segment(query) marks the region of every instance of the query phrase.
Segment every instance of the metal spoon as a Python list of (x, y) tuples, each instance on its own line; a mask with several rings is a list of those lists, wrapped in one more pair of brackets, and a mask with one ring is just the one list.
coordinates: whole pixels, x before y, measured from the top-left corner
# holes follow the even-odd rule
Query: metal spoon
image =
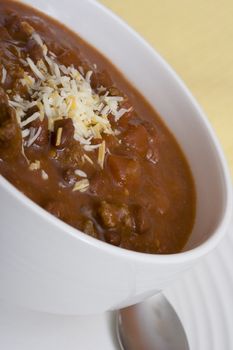
[(122, 309), (117, 314), (117, 336), (122, 350), (188, 350), (189, 347), (186, 335), (182, 325), (176, 313), (171, 305), (168, 301), (162, 294), (159, 294), (154, 297), (142, 303)]

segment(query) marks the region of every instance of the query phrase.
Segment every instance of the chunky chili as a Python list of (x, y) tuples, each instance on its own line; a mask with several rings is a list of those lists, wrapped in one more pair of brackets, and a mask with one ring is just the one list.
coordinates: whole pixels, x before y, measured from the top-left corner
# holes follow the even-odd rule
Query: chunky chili
[(195, 191), (192, 176), (186, 160), (178, 144), (155, 111), (136, 89), (132, 87), (116, 68), (96, 50), (75, 34), (57, 22), (31, 8), (19, 3), (1, 0), (0, 8), (0, 173), (27, 196), (56, 217), (94, 237), (120, 247), (141, 252), (165, 254), (181, 251), (192, 229), (195, 213)]

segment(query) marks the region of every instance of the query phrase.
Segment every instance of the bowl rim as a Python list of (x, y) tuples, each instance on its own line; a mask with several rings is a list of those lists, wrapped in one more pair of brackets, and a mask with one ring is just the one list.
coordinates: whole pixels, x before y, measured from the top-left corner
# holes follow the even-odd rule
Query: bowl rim
[[(174, 70), (160, 54), (139, 34), (117, 15), (105, 6), (95, 0), (86, 0), (91, 6), (95, 6), (101, 11), (118, 23), (121, 27), (127, 31), (153, 56), (160, 62), (172, 77), (175, 82), (182, 90), (184, 97), (189, 100), (195, 109), (210, 136), (216, 154), (220, 162), (224, 191), (225, 205), (220, 223), (211, 236), (205, 241), (196, 247), (186, 251), (172, 254), (151, 254), (138, 252), (114, 246), (108, 243), (98, 240), (67, 224), (54, 216), (42, 208), (23, 194), (7, 180), (0, 174), (0, 185), (4, 187), (14, 197), (29, 209), (40, 216), (49, 223), (63, 230), (64, 234), (68, 234), (75, 239), (109, 254), (136, 261), (153, 264), (160, 264), (164, 265), (172, 263), (181, 263), (195, 260), (213, 250), (223, 237), (226, 232), (232, 217), (232, 213), (233, 203), (231, 178), (227, 163), (223, 151), (210, 123), (198, 103), (182, 80)], [(37, 7), (20, 0), (20, 2), (37, 9)], [(81, 36), (84, 40), (86, 39)], [(74, 31), (71, 27), (70, 29)]]

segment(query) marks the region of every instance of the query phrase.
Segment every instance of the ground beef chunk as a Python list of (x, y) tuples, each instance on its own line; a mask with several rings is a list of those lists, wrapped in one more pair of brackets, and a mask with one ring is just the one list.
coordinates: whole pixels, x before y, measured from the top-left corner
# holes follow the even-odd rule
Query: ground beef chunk
[(128, 206), (125, 204), (118, 205), (109, 203), (105, 201), (101, 201), (100, 205), (98, 210), (99, 216), (104, 227), (109, 228), (113, 228), (122, 226), (127, 227), (133, 227), (133, 221)]

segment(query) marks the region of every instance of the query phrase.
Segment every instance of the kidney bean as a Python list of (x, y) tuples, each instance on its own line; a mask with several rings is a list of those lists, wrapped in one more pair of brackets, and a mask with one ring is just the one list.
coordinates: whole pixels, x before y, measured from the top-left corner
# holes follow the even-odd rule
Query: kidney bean
[(113, 86), (108, 89), (110, 97), (111, 96), (122, 96), (122, 94), (118, 88), (114, 86)]
[(123, 142), (131, 149), (137, 152), (140, 156), (145, 157), (147, 153), (148, 149), (148, 133), (145, 127), (141, 124), (137, 125), (129, 125), (128, 129), (126, 131), (123, 135)]
[[(53, 146), (59, 149), (63, 149), (73, 140), (74, 134), (74, 129), (73, 122), (71, 118), (66, 118), (68, 119), (63, 119), (55, 121), (54, 126), (54, 131), (52, 137), (52, 142)], [(57, 133), (59, 128), (63, 129), (62, 130), (60, 143), (58, 145), (57, 142)]]
[(65, 148), (61, 150), (62, 149), (58, 149), (54, 148), (54, 154), (53, 158), (56, 159), (57, 166), (62, 169), (69, 169), (67, 168), (74, 169), (79, 169), (82, 164), (82, 159), (83, 151), (81, 145), (77, 142), (72, 143), (72, 141), (69, 145), (68, 143)]
[[(64, 65), (68, 67), (69, 66), (74, 65), (74, 61), (75, 63), (75, 65), (78, 69), (78, 66), (81, 66), (82, 64), (81, 60), (79, 60), (75, 52), (70, 49), (66, 49), (66, 50), (60, 53), (58, 57), (59, 61), (60, 62)], [(52, 51), (53, 49), (56, 53), (57, 52), (61, 51), (61, 49), (57, 44), (57, 47), (55, 43), (53, 43)]]
[(107, 159), (107, 165), (110, 171), (111, 175), (116, 183), (121, 186), (125, 185), (130, 187), (134, 187), (135, 186), (139, 183), (141, 174), (141, 169), (139, 161), (135, 159), (123, 156), (117, 155), (109, 155)]
[(91, 77), (91, 85), (93, 89), (95, 89), (101, 86), (108, 88), (112, 87), (112, 81), (110, 76), (108, 72), (104, 70), (100, 72), (94, 72)]

